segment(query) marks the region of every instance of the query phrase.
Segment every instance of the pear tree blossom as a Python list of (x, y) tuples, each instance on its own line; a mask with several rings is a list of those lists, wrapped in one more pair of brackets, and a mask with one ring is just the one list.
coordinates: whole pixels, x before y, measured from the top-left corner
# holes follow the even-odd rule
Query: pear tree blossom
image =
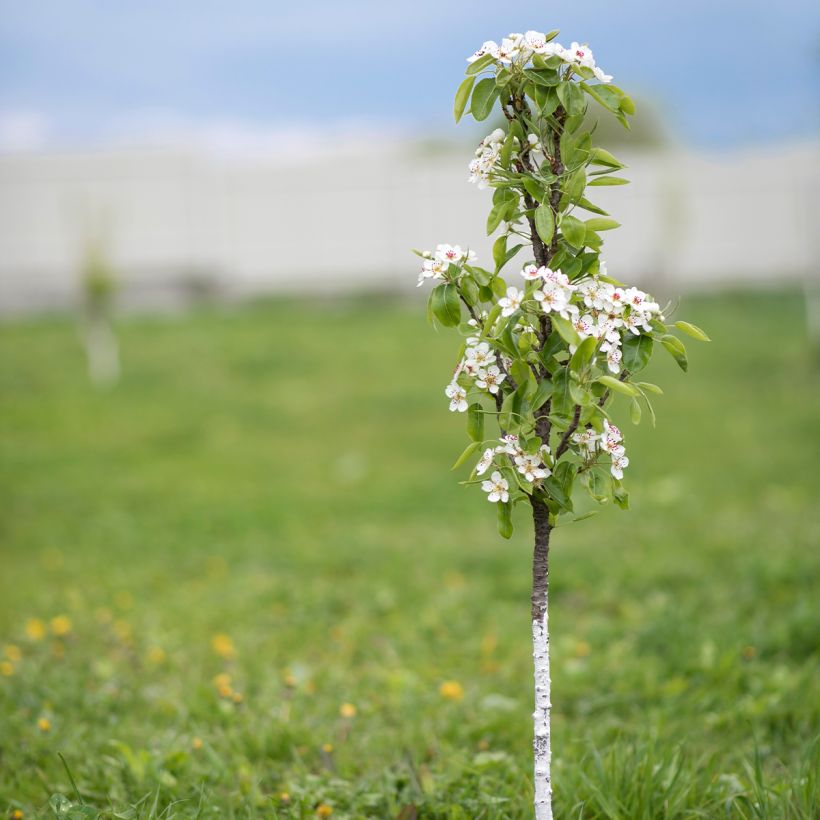
[(685, 372), (688, 366), (686, 348), (674, 330), (706, 342), (707, 334), (687, 321), (670, 321), (656, 299), (610, 274), (601, 255), (605, 232), (619, 226), (593, 199), (597, 187), (625, 184), (622, 162), (594, 142), (587, 107), (614, 117), (626, 127), (635, 107), (631, 98), (611, 81), (586, 43), (573, 41), (567, 49), (556, 41), (557, 31), (542, 33), (534, 30), (484, 42), (467, 60), (467, 76), (457, 90), (454, 110), (457, 122), (468, 111), (476, 121), (484, 121), (497, 109), (505, 122), (482, 140), (469, 164), (469, 180), (493, 191), (487, 231), (496, 235), (490, 260), (480, 260), (466, 245), (440, 244), (432, 251), (421, 251), (420, 285), (429, 281), (428, 317), (432, 323), (456, 330), (464, 338), (445, 391), (451, 411), (465, 414), (470, 442), (454, 465), (455, 470), (481, 454), (465, 483), (478, 484), (496, 509), (500, 535), (513, 536), (513, 508), (524, 505), (534, 521), (534, 544), (531, 606), (535, 687), (534, 738), (534, 804), (537, 819), (552, 818), (548, 604), (548, 566), (551, 532), (563, 523), (578, 519), (580, 504), (629, 506), (624, 474), (630, 464), (625, 437), (613, 420), (616, 402), (626, 401), (632, 423), (640, 423), (645, 410), (654, 426), (653, 399), (663, 391), (640, 377), (655, 350), (663, 347)]

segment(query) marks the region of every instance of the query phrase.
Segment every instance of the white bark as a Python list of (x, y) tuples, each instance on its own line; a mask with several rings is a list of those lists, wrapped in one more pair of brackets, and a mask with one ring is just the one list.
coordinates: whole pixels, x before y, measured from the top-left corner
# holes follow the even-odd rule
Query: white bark
[(551, 754), (550, 735), (550, 711), (551, 707), (550, 694), (549, 641), (547, 606), (545, 601), (542, 619), (532, 621), (535, 695), (535, 710), (533, 714), (534, 730), (534, 803), (536, 820), (552, 820)]
[(120, 363), (117, 339), (108, 323), (104, 319), (93, 318), (85, 322), (84, 337), (89, 377), (93, 384), (98, 387), (108, 387), (114, 384), (119, 380), (120, 372)]

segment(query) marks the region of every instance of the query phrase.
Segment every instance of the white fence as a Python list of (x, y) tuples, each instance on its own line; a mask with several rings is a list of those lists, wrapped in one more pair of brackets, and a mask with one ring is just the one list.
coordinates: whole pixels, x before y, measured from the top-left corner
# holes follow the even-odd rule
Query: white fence
[[(205, 288), (233, 297), (254, 293), (331, 294), (355, 289), (404, 290), (414, 286), (417, 264), (407, 250), (443, 241), (471, 246), (488, 262), (490, 242), (483, 232), (489, 194), (467, 183), (465, 166), (471, 149), (429, 151), (410, 144), (392, 144), (368, 151), (286, 160), (232, 160), (175, 152), (100, 153), (0, 156), (0, 310), (5, 312), (66, 306), (77, 298), (80, 263), (88, 240), (103, 237), (109, 258), (120, 279), (123, 302), (133, 305), (163, 305)], [(815, 221), (820, 151), (816, 145), (709, 157), (680, 152), (625, 156), (632, 185), (595, 189), (595, 199), (624, 225), (606, 237), (605, 255), (611, 272), (653, 288), (662, 295), (706, 288), (800, 279), (816, 269), (818, 246)]]

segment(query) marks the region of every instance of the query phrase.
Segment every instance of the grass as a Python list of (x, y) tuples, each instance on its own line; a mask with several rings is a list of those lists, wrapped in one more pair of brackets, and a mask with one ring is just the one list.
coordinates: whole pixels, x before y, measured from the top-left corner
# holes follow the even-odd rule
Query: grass
[[(511, 543), (496, 537), (494, 509), (447, 470), (464, 443), (463, 418), (448, 413), (444, 393), (455, 340), (426, 326), (422, 307), (346, 302), (330, 307), (287, 302), (199, 312), (182, 318), (132, 318), (119, 324), (125, 379), (108, 394), (89, 388), (75, 326), (62, 318), (0, 326), (0, 477), (3, 500), (0, 609), (0, 811), (22, 810), (26, 816), (207, 817), (311, 817), (494, 818), (530, 815), (530, 525), (522, 509)], [(551, 603), (556, 817), (562, 818), (810, 818), (817, 811), (820, 656), (818, 468), (820, 376), (804, 339), (800, 299), (791, 293), (690, 299), (682, 313), (712, 334), (712, 346), (690, 345), (691, 373), (681, 374), (670, 360), (653, 364), (648, 377), (664, 385), (657, 430), (626, 424), (632, 511), (612, 510), (557, 531), (553, 541)], [(65, 795), (63, 806), (47, 807), (53, 793)]]

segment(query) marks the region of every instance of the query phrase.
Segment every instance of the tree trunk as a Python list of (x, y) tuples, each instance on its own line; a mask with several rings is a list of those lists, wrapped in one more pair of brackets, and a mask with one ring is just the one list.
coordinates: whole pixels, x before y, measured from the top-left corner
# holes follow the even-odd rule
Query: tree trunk
[(548, 612), (548, 558), (551, 527), (549, 521), (549, 510), (543, 503), (533, 498), (534, 540), (532, 602), (532, 626), (535, 694), (535, 709), (533, 714), (534, 730), (534, 803), (536, 820), (552, 820), (552, 808), (550, 722), (550, 687)]
[(109, 323), (105, 318), (98, 316), (86, 317), (84, 324), (83, 334), (86, 351), (89, 378), (95, 387), (104, 388), (112, 386), (119, 380), (120, 370), (119, 350), (117, 340)]

